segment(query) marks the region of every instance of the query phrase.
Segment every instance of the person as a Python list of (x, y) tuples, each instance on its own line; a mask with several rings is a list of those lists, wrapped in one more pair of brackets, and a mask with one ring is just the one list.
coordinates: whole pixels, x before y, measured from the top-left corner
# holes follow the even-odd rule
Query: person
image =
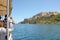
[(12, 40), (12, 34), (11, 34), (14, 28), (13, 27), (14, 21), (12, 17), (9, 17), (8, 19), (9, 23), (9, 27), (10, 39)]
[[(3, 27), (3, 23), (5, 24), (6, 17), (2, 22), (1, 17), (0, 15), (0, 40), (5, 40), (6, 38), (5, 39), (6, 35), (6, 29), (4, 25)], [(3, 21), (4, 21), (5, 22), (3, 22)]]
[[(9, 25), (9, 29), (12, 29), (13, 27), (14, 21), (12, 17), (8, 17)], [(7, 28), (7, 15), (5, 15), (5, 17), (3, 21), (4, 23), (4, 27)]]
[(6, 35), (6, 29), (4, 27), (0, 27), (0, 40), (5, 40), (6, 38), (5, 39)]
[(4, 25), (3, 25), (6, 29), (7, 27), (7, 15), (5, 15), (5, 17), (3, 21)]
[(2, 17), (0, 15), (0, 21)]
[(3, 27), (3, 21), (1, 19), (2, 17), (0, 15), (0, 27)]
[(10, 28), (13, 28), (14, 21), (12, 17), (11, 16), (9, 20)]
[[(12, 40), (11, 36), (12, 38), (12, 34), (11, 34), (13, 30), (13, 26), (14, 22), (12, 18), (13, 17), (8, 17), (9, 25), (9, 29), (8, 27), (10, 38)], [(3, 19), (5, 29), (7, 29), (7, 16), (6, 14), (4, 19), (4, 21)], [(5, 38), (6, 40), (7, 38), (7, 34)]]

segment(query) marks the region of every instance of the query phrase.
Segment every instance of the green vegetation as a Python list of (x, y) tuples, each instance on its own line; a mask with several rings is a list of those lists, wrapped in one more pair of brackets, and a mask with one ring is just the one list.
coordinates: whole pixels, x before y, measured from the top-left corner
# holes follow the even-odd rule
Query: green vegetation
[[(40, 17), (35, 18), (36, 16), (31, 18), (31, 21), (30, 19), (26, 19), (22, 22), (19, 23), (23, 23), (26, 24), (24, 23), (35, 24), (60, 24), (60, 13), (56, 14), (58, 15), (53, 15), (53, 14), (49, 16), (41, 16), (40, 14)], [(38, 15), (37, 14), (37, 16), (38, 16)]]

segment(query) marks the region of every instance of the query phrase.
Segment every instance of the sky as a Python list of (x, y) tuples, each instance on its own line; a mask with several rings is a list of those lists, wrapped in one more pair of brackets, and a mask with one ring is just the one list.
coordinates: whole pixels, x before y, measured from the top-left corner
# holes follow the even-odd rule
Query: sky
[(12, 4), (13, 8), (12, 7), (12, 12), (11, 16), (12, 16), (16, 23), (22, 21), (26, 18), (29, 18), (41, 12), (56, 12), (54, 11), (60, 12), (60, 0), (12, 0)]

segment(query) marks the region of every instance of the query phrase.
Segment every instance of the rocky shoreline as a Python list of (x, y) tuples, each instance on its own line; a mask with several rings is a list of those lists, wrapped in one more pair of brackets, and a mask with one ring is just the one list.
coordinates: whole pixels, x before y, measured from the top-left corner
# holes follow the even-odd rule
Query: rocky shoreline
[(21, 24), (60, 24), (60, 12), (42, 12), (40, 13), (39, 13), (30, 18), (24, 19), (24, 21), (18, 23)]

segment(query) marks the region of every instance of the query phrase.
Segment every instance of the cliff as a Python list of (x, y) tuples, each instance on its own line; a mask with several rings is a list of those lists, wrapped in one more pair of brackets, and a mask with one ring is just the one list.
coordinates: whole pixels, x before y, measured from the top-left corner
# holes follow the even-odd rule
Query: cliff
[(40, 13), (39, 13), (33, 16), (32, 18), (24, 19), (24, 21), (18, 23), (24, 24), (28, 23), (29, 24), (60, 24), (60, 12), (42, 12)]

